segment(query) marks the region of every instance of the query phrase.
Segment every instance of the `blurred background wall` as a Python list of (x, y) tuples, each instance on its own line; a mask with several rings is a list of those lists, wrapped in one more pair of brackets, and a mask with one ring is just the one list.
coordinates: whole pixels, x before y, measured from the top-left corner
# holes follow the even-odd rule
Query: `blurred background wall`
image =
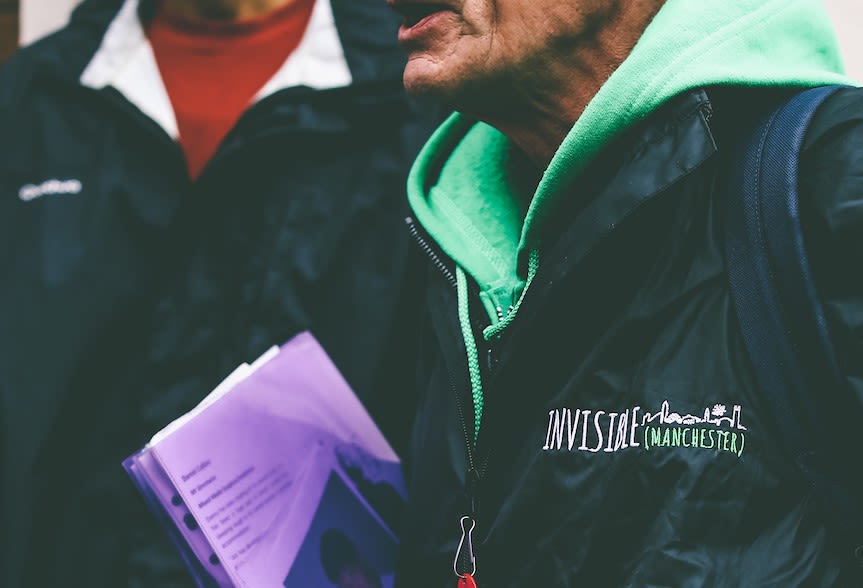
[(825, 0), (825, 4), (832, 17), (844, 55), (848, 72), (863, 84), (863, 0)]
[(81, 0), (20, 0), (20, 44), (25, 45), (47, 33), (62, 27), (66, 22), (71, 11)]
[(13, 52), (17, 45), (19, 32), (18, 21), (18, 0), (0, 0), (0, 62)]
[[(16, 36), (23, 45), (63, 25), (72, 9), (81, 0), (0, 0), (0, 60), (4, 59), (16, 46)], [(823, 0), (833, 18), (844, 53), (848, 72), (863, 83), (863, 0)]]

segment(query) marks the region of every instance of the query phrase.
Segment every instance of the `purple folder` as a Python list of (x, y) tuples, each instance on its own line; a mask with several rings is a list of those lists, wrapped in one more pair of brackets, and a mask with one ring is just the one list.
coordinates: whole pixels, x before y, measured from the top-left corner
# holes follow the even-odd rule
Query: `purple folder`
[(313, 335), (304, 332), (250, 364), (241, 365), (195, 409), (156, 434), (148, 445), (125, 461), (123, 465), (153, 511), (163, 523), (200, 586), (266, 588), (339, 585), (339, 578), (363, 576), (369, 586), (391, 588), (397, 545), (396, 533), (405, 495), (399, 460), (358, 399)]

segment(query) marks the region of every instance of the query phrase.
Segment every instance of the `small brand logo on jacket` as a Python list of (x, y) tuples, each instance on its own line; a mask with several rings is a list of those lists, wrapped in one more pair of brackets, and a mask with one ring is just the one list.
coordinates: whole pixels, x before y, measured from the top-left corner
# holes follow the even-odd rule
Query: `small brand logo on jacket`
[(46, 195), (64, 195), (79, 194), (82, 190), (82, 181), (75, 179), (68, 180), (50, 179), (38, 184), (27, 184), (21, 187), (18, 194), (21, 201), (28, 202)]
[(680, 447), (733, 453), (741, 457), (745, 446), (747, 427), (742, 424), (742, 407), (734, 404), (730, 412), (725, 404), (717, 404), (706, 408), (701, 415), (683, 414), (672, 411), (670, 403), (667, 399), (656, 412), (645, 411), (639, 406), (615, 412), (611, 411), (562, 408), (549, 411), (548, 427), (543, 451), (579, 451), (593, 453), (606, 452), (610, 453), (633, 448), (643, 448), (646, 452), (656, 448), (673, 448)]

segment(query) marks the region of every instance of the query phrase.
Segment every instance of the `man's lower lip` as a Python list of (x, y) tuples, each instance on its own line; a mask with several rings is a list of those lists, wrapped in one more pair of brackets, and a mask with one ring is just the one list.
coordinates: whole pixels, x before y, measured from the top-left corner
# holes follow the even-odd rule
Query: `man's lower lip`
[(431, 27), (436, 19), (446, 13), (445, 9), (427, 15), (409, 27), (404, 25), (401, 26), (398, 32), (398, 40), (401, 42), (408, 42), (422, 35), (425, 31)]

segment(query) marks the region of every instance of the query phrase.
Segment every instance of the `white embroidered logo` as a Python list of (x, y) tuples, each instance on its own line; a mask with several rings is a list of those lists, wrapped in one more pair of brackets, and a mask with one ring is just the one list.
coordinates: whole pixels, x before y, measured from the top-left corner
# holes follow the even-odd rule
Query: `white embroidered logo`
[(21, 201), (28, 202), (46, 195), (55, 195), (78, 194), (82, 191), (82, 184), (80, 180), (75, 179), (67, 180), (50, 179), (38, 184), (27, 184), (21, 187), (18, 194)]
[(733, 405), (730, 416), (725, 404), (716, 404), (705, 409), (702, 415), (681, 414), (671, 410), (670, 403), (666, 399), (657, 412), (643, 411), (639, 405), (619, 412), (563, 408), (550, 411), (544, 451), (556, 451), (615, 452), (633, 447), (642, 447), (647, 451), (655, 447), (682, 447), (731, 452), (741, 457), (745, 446), (747, 427), (741, 423), (742, 409), (741, 405)]

